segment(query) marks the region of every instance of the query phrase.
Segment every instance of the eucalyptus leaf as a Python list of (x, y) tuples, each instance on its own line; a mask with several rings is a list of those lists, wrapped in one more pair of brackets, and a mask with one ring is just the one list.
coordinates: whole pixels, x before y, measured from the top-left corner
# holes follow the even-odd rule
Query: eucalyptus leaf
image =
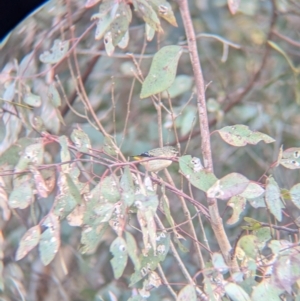
[(57, 108), (61, 106), (61, 100), (60, 95), (57, 89), (56, 88), (54, 83), (53, 83), (49, 86), (47, 94), (48, 98), (51, 102), (55, 108)]
[(24, 103), (32, 107), (40, 107), (42, 102), (41, 97), (38, 95), (33, 94), (31, 93), (27, 93), (26, 95), (25, 93), (24, 100), (23, 98)]
[(179, 59), (182, 53), (182, 47), (173, 45), (162, 47), (157, 53), (156, 53), (154, 57), (148, 74), (143, 83), (140, 98), (145, 98), (164, 91), (169, 88), (172, 84), (175, 78)]
[(85, 225), (81, 234), (81, 243), (80, 252), (83, 254), (87, 253), (91, 253), (95, 251), (98, 245), (101, 241), (105, 232), (108, 227), (108, 223), (103, 223), (95, 227), (92, 227)]
[(41, 237), (39, 245), (39, 251), (41, 260), (44, 265), (48, 265), (54, 258), (56, 254), (58, 251), (60, 244), (60, 224), (58, 220), (58, 217), (51, 213), (50, 213), (45, 219), (42, 224), (46, 229), (41, 235)]
[(91, 143), (89, 138), (87, 134), (80, 129), (74, 129), (70, 137), (72, 141), (75, 145), (78, 150), (82, 152), (89, 153), (89, 152), (91, 148)]
[(19, 246), (17, 250), (15, 258), (17, 261), (25, 257), (34, 247), (38, 245), (40, 239), (41, 231), (40, 227), (41, 226), (37, 225), (33, 227), (32, 227), (26, 231), (26, 232), (22, 237), (20, 241)]
[(244, 211), (246, 204), (246, 200), (245, 198), (238, 195), (239, 196), (234, 196), (230, 198), (231, 199), (227, 202), (227, 206), (231, 207), (233, 210), (233, 212), (231, 216), (227, 221), (226, 223), (232, 225), (238, 222), (240, 218), (240, 214)]
[(127, 251), (130, 258), (133, 263), (135, 271), (139, 271), (141, 267), (141, 264), (138, 255), (138, 247), (136, 241), (134, 237), (130, 232), (126, 231), (125, 236), (126, 237)]
[(51, 64), (55, 64), (59, 62), (60, 60), (64, 58), (67, 53), (69, 49), (69, 41), (62, 41), (58, 39), (57, 38), (54, 42), (52, 47), (50, 51), (45, 51), (45, 52), (41, 54), (39, 58), (41, 62)]
[(215, 182), (213, 186), (209, 188), (207, 192), (207, 196), (210, 198), (218, 198), (222, 200), (225, 200), (232, 197), (240, 194), (245, 191), (250, 182), (247, 178), (242, 175), (238, 173), (231, 173), (220, 179)]
[(238, 242), (238, 246), (245, 252), (245, 254), (251, 258), (256, 259), (257, 256), (259, 251), (257, 247), (258, 238), (254, 235), (245, 235), (241, 237)]
[(24, 209), (34, 202), (34, 197), (33, 190), (30, 177), (26, 179), (28, 180), (22, 182), (19, 186), (15, 185), (13, 190), (10, 195), (8, 201), (9, 206), (12, 208), (17, 208)]
[(290, 190), (290, 193), (291, 199), (295, 206), (300, 209), (300, 183), (295, 184)]
[(265, 134), (258, 132), (254, 132), (250, 130), (248, 126), (238, 124), (238, 125), (227, 126), (217, 131), (220, 135), (224, 141), (225, 141), (229, 144), (235, 146), (244, 146), (247, 144), (256, 144), (262, 140), (266, 143), (273, 143), (275, 140), (269, 136)]
[(206, 192), (217, 180), (217, 179), (214, 174), (204, 169), (195, 169), (195, 165), (198, 161), (196, 163), (190, 155), (186, 155), (179, 158), (179, 164), (181, 173), (182, 173), (191, 184), (199, 189), (204, 191)]
[(153, 8), (158, 15), (158, 16), (163, 18), (172, 25), (176, 27), (178, 26), (171, 6), (170, 3), (164, 0), (149, 0), (149, 3)]
[(271, 175), (267, 180), (266, 183), (265, 200), (270, 211), (276, 218), (279, 222), (282, 220), (282, 210), (283, 204), (281, 200), (281, 196), (280, 189), (277, 183)]
[(291, 148), (284, 150), (281, 157), (279, 161), (280, 164), (285, 167), (291, 169), (299, 169), (300, 167), (300, 148)]
[(186, 75), (183, 74), (176, 76), (174, 81), (167, 91), (164, 91), (162, 94), (162, 98), (168, 98), (170, 95), (170, 98), (174, 98), (188, 91), (191, 91), (193, 83), (193, 77)]
[(237, 284), (232, 282), (228, 282), (225, 286), (225, 291), (232, 301), (251, 301), (251, 299), (249, 295), (244, 291), (242, 287), (241, 287)]
[(132, 2), (134, 6), (135, 10), (137, 10), (141, 15), (144, 21), (151, 27), (156, 31), (161, 32), (163, 31), (161, 27), (159, 19), (156, 12), (154, 10), (151, 6), (149, 2), (150, 1), (142, 0), (133, 0)]
[(113, 255), (113, 257), (111, 260), (111, 264), (112, 266), (115, 279), (117, 279), (121, 277), (127, 264), (128, 256), (126, 241), (122, 238), (121, 237), (117, 237), (112, 243), (110, 247), (110, 251)]
[(129, 207), (132, 205), (135, 199), (135, 195), (134, 186), (132, 175), (130, 171), (128, 166), (126, 166), (123, 171), (123, 174), (121, 178), (120, 183), (122, 198), (126, 205)]

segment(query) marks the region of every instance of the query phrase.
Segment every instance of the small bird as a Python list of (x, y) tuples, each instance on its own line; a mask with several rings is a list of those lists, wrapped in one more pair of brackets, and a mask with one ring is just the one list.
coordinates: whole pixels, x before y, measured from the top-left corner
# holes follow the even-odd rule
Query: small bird
[(139, 155), (132, 156), (135, 160), (140, 161), (141, 161), (140, 164), (144, 166), (147, 171), (152, 172), (157, 172), (167, 167), (172, 164), (172, 160), (160, 159), (155, 160), (143, 161), (143, 159), (150, 158), (160, 158), (158, 157), (167, 158), (173, 158), (177, 156), (178, 152), (174, 147), (170, 146), (164, 146), (166, 147), (152, 149)]

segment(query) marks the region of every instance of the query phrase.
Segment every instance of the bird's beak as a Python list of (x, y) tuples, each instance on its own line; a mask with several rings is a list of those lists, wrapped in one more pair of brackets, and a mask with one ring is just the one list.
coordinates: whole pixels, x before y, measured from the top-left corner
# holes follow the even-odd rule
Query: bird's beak
[(144, 157), (140, 156), (136, 155), (138, 156), (131, 156), (134, 160), (139, 161), (143, 159), (143, 158)]

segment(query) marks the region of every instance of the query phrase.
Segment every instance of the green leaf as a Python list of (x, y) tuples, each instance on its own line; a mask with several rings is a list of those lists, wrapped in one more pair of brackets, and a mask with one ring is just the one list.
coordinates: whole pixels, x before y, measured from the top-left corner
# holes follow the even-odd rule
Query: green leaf
[(42, 164), (43, 160), (44, 152), (44, 146), (41, 140), (39, 143), (32, 144), (26, 147), (18, 163), (15, 168), (15, 172), (20, 172), (25, 170), (28, 168), (28, 164), (30, 163), (37, 166), (41, 164)]
[(107, 202), (105, 203), (101, 203), (97, 206), (94, 208), (95, 218), (96, 216), (95, 224), (104, 223), (102, 222), (107, 222), (111, 219), (112, 215), (115, 210), (115, 205), (112, 203)]
[(59, 178), (58, 185), (60, 192), (56, 197), (54, 203), (53, 209), (54, 213), (62, 219), (64, 218), (74, 210), (77, 205), (81, 203), (81, 196), (77, 185), (74, 184), (73, 180), (69, 174), (67, 174), (61, 173)]
[(293, 243), (289, 241), (285, 240), (271, 240), (268, 244), (268, 246), (271, 250), (274, 255), (279, 256), (277, 255), (282, 255), (282, 256), (291, 254), (291, 253), (293, 249)]
[(300, 258), (299, 253), (298, 251), (294, 252), (292, 250), (292, 254), (287, 255), (283, 256), (280, 256), (276, 261), (273, 268), (272, 278), (273, 282), (271, 283), (276, 283), (277, 287), (285, 290), (290, 294), (291, 294), (293, 289), (293, 285), (300, 279)]
[(95, 251), (98, 245), (102, 240), (104, 233), (105, 235), (106, 230), (108, 227), (108, 223), (103, 223), (95, 227), (85, 226), (84, 227), (81, 234), (81, 243), (80, 252), (83, 254), (87, 253), (91, 253)]
[(27, 176), (22, 176), (22, 180), (20, 180), (20, 183), (14, 185), (14, 188), (9, 197), (8, 203), (11, 208), (17, 208), (24, 209), (34, 202), (34, 196), (31, 182), (31, 178)]
[(171, 6), (167, 1), (163, 0), (149, 0), (149, 3), (153, 8), (158, 15), (163, 18), (172, 25), (176, 27), (178, 26)]
[(199, 169), (198, 162), (197, 158), (193, 158), (189, 155), (187, 155), (179, 158), (179, 164), (181, 173), (185, 176), (190, 183), (197, 188), (206, 192), (217, 180), (217, 179), (214, 174), (204, 169)]
[(283, 206), (280, 195), (280, 189), (277, 183), (271, 175), (267, 180), (266, 183), (265, 200), (270, 211), (276, 218), (279, 222), (282, 220), (282, 212), (281, 210)]
[(224, 287), (226, 293), (231, 300), (234, 301), (251, 301), (251, 299), (249, 295), (243, 290), (244, 289), (235, 283), (229, 282)]
[(124, 49), (128, 46), (129, 40), (129, 30), (127, 30), (119, 42), (118, 42), (117, 46), (122, 49)]
[(264, 189), (258, 184), (253, 182), (250, 182), (248, 186), (247, 185), (246, 189), (239, 195), (248, 199), (252, 199), (256, 198), (260, 196), (264, 193)]
[(40, 255), (41, 260), (44, 265), (48, 265), (54, 258), (56, 254), (58, 251), (60, 244), (60, 225), (58, 219), (58, 217), (51, 213), (45, 218), (45, 219), (42, 224), (42, 225), (46, 227), (47, 229), (42, 233), (39, 245), (39, 249)]
[(110, 56), (114, 53), (115, 47), (113, 43), (113, 40), (111, 31), (109, 31), (105, 33), (104, 39), (104, 43), (107, 55)]
[(25, 55), (20, 62), (18, 68), (18, 75), (24, 78), (27, 77), (33, 76), (37, 72), (37, 68), (35, 62), (35, 52), (33, 49), (33, 51)]
[[(60, 155), (61, 159), (61, 162), (68, 162), (71, 160), (71, 156), (68, 147), (68, 138), (65, 136), (60, 136), (59, 139), (59, 143), (61, 147)], [(68, 173), (69, 171), (69, 164), (63, 164), (61, 168), (64, 173)]]
[(69, 41), (62, 41), (58, 39), (57, 38), (54, 42), (50, 52), (48, 51), (46, 51), (42, 54), (41, 54), (39, 58), (41, 62), (51, 64), (55, 64), (59, 62), (60, 60), (64, 58), (67, 53), (69, 49)]
[(31, 165), (29, 168), (31, 172), (33, 175), (35, 186), (36, 189), (38, 194), (41, 198), (46, 198), (49, 194), (49, 189), (46, 184), (44, 179), (41, 173), (36, 167)]
[(133, 182), (132, 175), (128, 166), (126, 166), (123, 171), (123, 174), (120, 181), (120, 185), (122, 193), (122, 198), (126, 205), (126, 206), (130, 207), (133, 203), (135, 199), (134, 183)]
[(41, 110), (40, 117), (46, 129), (52, 133), (58, 135), (59, 133), (61, 124), (65, 124), (64, 123), (59, 110), (53, 106), (52, 102), (48, 101), (44, 101)]
[(288, 148), (290, 149), (286, 149), (282, 154), (282, 156), (280, 160), (279, 161), (280, 164), (287, 168), (292, 169), (299, 169), (300, 167), (300, 148)]
[(256, 236), (254, 235), (245, 235), (241, 237), (238, 242), (238, 246), (245, 252), (245, 254), (251, 258), (256, 259), (259, 249), (258, 251), (257, 244), (258, 240)]
[(39, 95), (31, 94), (33, 93), (28, 93), (26, 94), (25, 95), (23, 101), (26, 104), (32, 107), (40, 107), (42, 102), (41, 97)]
[(66, 218), (67, 220), (69, 225), (72, 226), (82, 226), (83, 224), (83, 219), (84, 213), (86, 209), (86, 207), (84, 203), (83, 203), (75, 206), (75, 207), (69, 215), (68, 214)]
[(100, 188), (100, 196), (103, 197), (104, 200), (108, 200), (110, 202), (115, 203), (120, 200), (121, 196), (120, 191), (120, 185), (116, 176), (111, 175), (106, 177), (101, 181)]
[(247, 144), (256, 144), (262, 140), (266, 143), (273, 143), (275, 140), (269, 136), (265, 134), (258, 132), (254, 132), (250, 130), (248, 126), (242, 125), (231, 125), (233, 126), (228, 126), (221, 129), (217, 131), (220, 135), (224, 141), (225, 141), (229, 144), (235, 146), (244, 146)]
[(179, 114), (181, 115), (177, 115), (177, 117), (175, 121), (176, 127), (180, 129), (180, 134), (183, 136), (189, 133), (193, 127), (195, 123), (196, 119), (197, 109), (193, 106), (187, 106), (182, 113)]
[(167, 89), (171, 86), (175, 78), (177, 69), (177, 65), (180, 57), (182, 53), (182, 47), (173, 45), (162, 47), (154, 56), (150, 69), (150, 70), (142, 85), (142, 88), (140, 96), (141, 99), (151, 96), (158, 93), (162, 92)]
[(8, 197), (7, 193), (5, 189), (5, 185), (2, 177), (0, 177), (0, 216), (2, 216), (2, 220), (4, 221), (8, 221), (9, 220), (11, 216), (11, 212), (8, 203)]
[(86, 205), (86, 211), (85, 209), (83, 220), (86, 225), (96, 226), (103, 222), (110, 220), (115, 209), (115, 203), (120, 200), (121, 195), (120, 194), (118, 186), (118, 183), (115, 182), (116, 177), (109, 176), (105, 178), (100, 182), (94, 188), (86, 197), (87, 200)]
[(139, 271), (141, 267), (141, 264), (139, 258), (137, 254), (138, 249), (135, 238), (134, 237), (130, 232), (126, 231), (125, 234), (128, 254), (131, 259), (131, 260), (133, 263), (135, 271)]
[(218, 272), (223, 273), (221, 274), (226, 274), (229, 270), (228, 266), (227, 265), (224, 260), (224, 258), (222, 254), (218, 252), (214, 252), (212, 255), (212, 263), (214, 268), (218, 270)]
[(150, 245), (154, 251), (155, 249), (154, 254), (156, 251), (156, 226), (155, 222), (154, 217), (156, 211), (148, 207), (149, 208), (143, 209), (139, 209), (137, 213), (137, 218), (140, 225), (143, 237), (144, 249), (145, 255), (150, 249)]
[(75, 207), (76, 207), (77, 203), (75, 199), (72, 195), (68, 194), (60, 194), (56, 196), (54, 203), (53, 210), (54, 214), (58, 216), (62, 219), (66, 217), (68, 214), (72, 212)]
[(37, 225), (33, 227), (29, 229), (28, 229), (21, 239), (16, 254), (15, 258), (17, 261), (25, 257), (34, 247), (38, 245), (40, 238), (41, 230), (40, 232), (40, 227), (41, 226)]
[(260, 229), (262, 226), (260, 222), (252, 218), (246, 217), (244, 217), (244, 220), (250, 225), (246, 226), (244, 226), (241, 228), (248, 230), (253, 230)]
[(3, 95), (3, 100), (10, 102), (14, 99), (15, 93), (15, 82), (12, 82), (12, 83), (8, 85)]
[(56, 88), (54, 83), (53, 83), (49, 86), (47, 94), (48, 98), (51, 102), (55, 108), (57, 108), (61, 106), (61, 100), (60, 95), (57, 89)]
[(177, 295), (176, 301), (196, 301), (197, 299), (196, 291), (194, 286), (189, 284), (190, 285), (187, 285), (179, 291), (178, 296)]
[(96, 40), (100, 40), (104, 35), (106, 31), (109, 27), (111, 23), (113, 20), (112, 16), (109, 13), (105, 15), (95, 14), (91, 17), (91, 20), (98, 19), (97, 26), (95, 34), (95, 38)]
[(168, 98), (170, 95), (170, 98), (174, 98), (188, 91), (191, 91), (193, 83), (193, 77), (186, 75), (182, 74), (177, 76), (172, 84), (168, 89), (167, 91), (163, 91), (162, 94), (162, 98)]
[(150, 40), (151, 42), (154, 37), (155, 33), (155, 29), (154, 29), (149, 25), (146, 22), (145, 27), (146, 35), (148, 43)]
[(163, 31), (161, 27), (159, 19), (156, 13), (150, 5), (148, 1), (144, 0), (133, 0), (132, 2), (134, 6), (134, 9), (139, 12), (145, 22), (156, 31), (160, 32), (164, 32)]
[(1, 132), (0, 153), (1, 153), (8, 149), (11, 145), (17, 141), (21, 130), (22, 130), (22, 123), (21, 119), (18, 115), (17, 111), (14, 106), (6, 102), (2, 105), (2, 109), (6, 110), (7, 112), (2, 113), (1, 124)]
[(175, 228), (175, 223), (171, 214), (170, 208), (169, 201), (167, 197), (164, 192), (161, 198), (161, 205), (162, 203), (164, 213), (170, 225), (173, 229), (172, 229), (174, 233), (174, 241), (178, 246), (181, 251), (185, 253), (189, 251), (181, 242), (180, 239), (184, 239), (183, 238), (177, 231), (176, 226)]
[(109, 0), (103, 0), (99, 7), (99, 13), (92, 15), (91, 20), (98, 19), (97, 28), (96, 27), (95, 38), (96, 40), (100, 40), (108, 29), (113, 20), (114, 20), (119, 4)]
[(109, 137), (105, 137), (104, 142), (104, 152), (109, 155), (114, 156), (117, 154), (116, 151), (115, 147), (111, 138)]
[(238, 195), (239, 196), (234, 196), (230, 198), (231, 199), (227, 202), (227, 206), (231, 207), (233, 210), (232, 216), (228, 219), (226, 223), (230, 225), (232, 225), (238, 222), (240, 217), (240, 214), (244, 211), (246, 204), (246, 200), (245, 198)]
[(111, 220), (113, 213), (116, 208), (117, 204), (116, 203), (120, 200), (121, 196), (119, 189), (119, 183), (116, 183), (117, 178), (112, 176), (108, 176), (101, 181), (91, 192), (87, 197), (86, 210), (84, 214), (84, 223), (93, 226), (95, 226), (101, 223)]
[(77, 149), (81, 152), (89, 153), (89, 152), (91, 148), (91, 143), (89, 138), (87, 134), (80, 129), (74, 129), (70, 137), (72, 141), (75, 145)]
[(263, 300), (282, 301), (280, 295), (285, 291), (272, 285), (268, 282), (265, 280), (253, 287), (253, 291), (251, 295), (251, 300)]
[(246, 188), (249, 184), (250, 182), (247, 178), (242, 175), (238, 173), (231, 173), (220, 179), (215, 182), (214, 185), (207, 190), (207, 196), (210, 198), (217, 198), (222, 200), (226, 200), (231, 197), (237, 195), (241, 194)]
[[(265, 193), (264, 193), (258, 197), (254, 198), (247, 199), (247, 200), (252, 207), (257, 208), (264, 208), (266, 207), (265, 200)], [(243, 194), (244, 193), (240, 194), (243, 195)]]
[(215, 113), (220, 112), (220, 104), (216, 99), (212, 98), (208, 98), (207, 103), (207, 111), (210, 113)]
[(136, 270), (134, 274), (131, 275), (130, 282), (129, 286), (131, 287), (132, 286), (152, 271), (154, 271), (157, 267), (158, 263), (164, 261), (166, 257), (170, 247), (170, 237), (169, 233), (161, 232), (161, 233), (157, 235), (157, 246), (156, 255), (152, 247), (148, 252), (147, 255), (143, 254), (140, 255), (141, 268), (140, 270)]
[(80, 204), (81, 202), (81, 197), (80, 193), (78, 189), (78, 187), (73, 181), (70, 175), (66, 174), (67, 180), (68, 189), (68, 193), (74, 198), (77, 204)]
[(113, 255), (113, 257), (110, 262), (112, 266), (115, 279), (119, 279), (122, 275), (127, 264), (128, 256), (127, 247), (126, 243), (124, 239), (120, 237), (117, 237), (112, 243), (110, 247), (110, 251)]
[(260, 250), (261, 249), (263, 249), (267, 241), (268, 241), (272, 238), (271, 233), (271, 231), (269, 227), (263, 227), (254, 230), (253, 233), (257, 238), (258, 240)]
[(37, 142), (37, 139), (24, 137), (22, 138), (21, 138), (14, 144), (9, 147), (0, 157), (0, 166), (6, 164), (14, 166), (17, 164), (20, 159), (20, 154), (24, 148), (25, 149), (28, 146)]
[(128, 4), (121, 2), (120, 2), (116, 13), (113, 22), (110, 24), (109, 29), (110, 33), (111, 31), (112, 39), (112, 43), (115, 47), (116, 46), (120, 43), (128, 30), (128, 28), (132, 18), (132, 15), (131, 10)]
[(300, 183), (296, 184), (290, 189), (291, 202), (292, 201), (296, 207), (300, 209)]

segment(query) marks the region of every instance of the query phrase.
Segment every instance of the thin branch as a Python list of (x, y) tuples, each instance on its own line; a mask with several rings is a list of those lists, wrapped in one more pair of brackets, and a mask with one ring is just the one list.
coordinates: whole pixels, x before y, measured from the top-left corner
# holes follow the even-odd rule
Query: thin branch
[(283, 40), (292, 45), (300, 48), (300, 43), (284, 35), (283, 35), (277, 31), (275, 30), (273, 30), (272, 33), (276, 36)]
[[(188, 43), (188, 48), (190, 52), (190, 57), (194, 75), (197, 92), (197, 105), (201, 137), (201, 144), (204, 166), (207, 170), (213, 172), (213, 165), (210, 140), (210, 136), (208, 119), (206, 106), (205, 87), (196, 41), (195, 33), (189, 9), (187, 0), (178, 1)], [(217, 204), (216, 199), (208, 199), (212, 228), (226, 262), (232, 269), (233, 272), (239, 271), (239, 268), (236, 259), (231, 259), (230, 253), (231, 247), (230, 243), (225, 231), (222, 220), (220, 216)]]

